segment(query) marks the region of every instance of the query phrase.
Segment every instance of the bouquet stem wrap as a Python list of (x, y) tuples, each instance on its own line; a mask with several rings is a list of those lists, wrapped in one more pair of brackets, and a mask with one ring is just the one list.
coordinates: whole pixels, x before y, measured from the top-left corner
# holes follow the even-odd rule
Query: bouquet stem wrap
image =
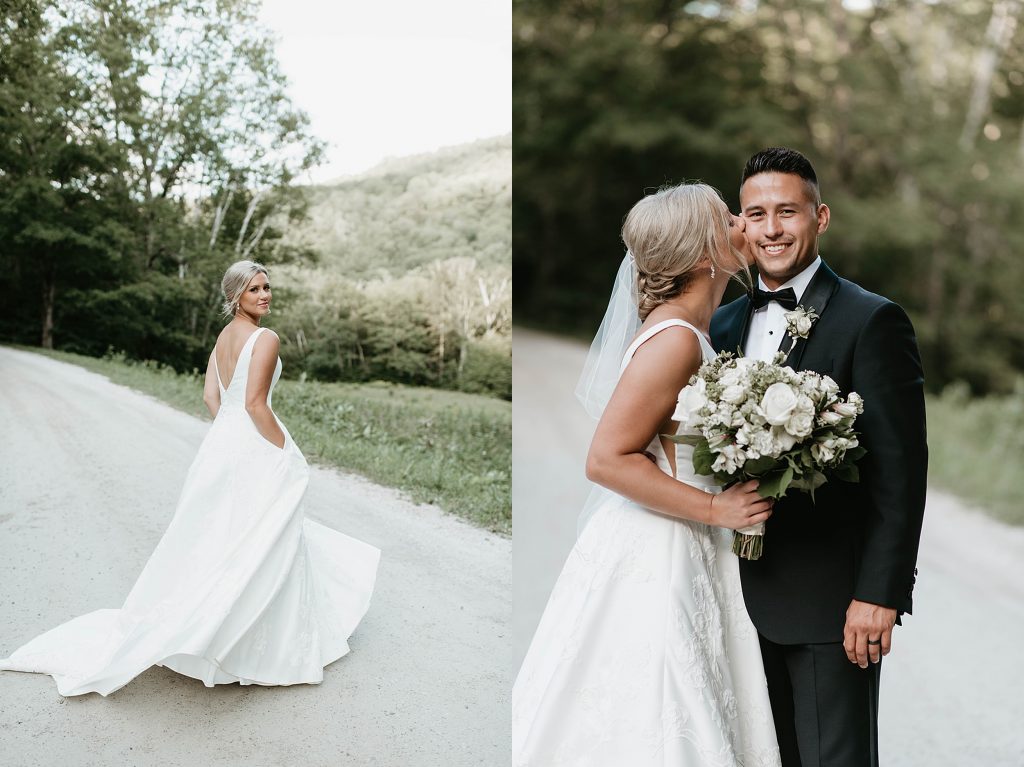
[(749, 560), (756, 560), (761, 557), (763, 550), (763, 542), (766, 524), (762, 523), (734, 531), (732, 551), (740, 557)]

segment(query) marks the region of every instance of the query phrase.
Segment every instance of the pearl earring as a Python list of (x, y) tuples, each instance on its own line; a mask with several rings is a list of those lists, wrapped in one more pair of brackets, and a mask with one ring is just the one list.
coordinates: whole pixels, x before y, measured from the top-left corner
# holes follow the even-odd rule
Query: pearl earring
[(714, 280), (716, 276), (716, 268), (714, 264), (712, 263), (711, 265), (710, 272), (712, 280)]

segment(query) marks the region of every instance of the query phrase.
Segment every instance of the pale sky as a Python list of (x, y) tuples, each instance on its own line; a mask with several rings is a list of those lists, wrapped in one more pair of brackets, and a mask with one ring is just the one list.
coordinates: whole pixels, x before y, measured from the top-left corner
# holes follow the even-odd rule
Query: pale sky
[(328, 142), (327, 163), (314, 171), (311, 181), (320, 182), (366, 170), (383, 159), (432, 151), (438, 148), (511, 132), (511, 0), (264, 0), (260, 20), (278, 36), (277, 54), (289, 82), (289, 93), (294, 103), (310, 115), (313, 133)]

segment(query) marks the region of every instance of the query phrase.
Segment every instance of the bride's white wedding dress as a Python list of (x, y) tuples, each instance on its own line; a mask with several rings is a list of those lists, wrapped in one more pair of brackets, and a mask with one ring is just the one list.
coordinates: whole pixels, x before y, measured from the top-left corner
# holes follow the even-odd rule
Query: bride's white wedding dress
[[(52, 674), (62, 695), (110, 694), (150, 667), (158, 664), (203, 681), (206, 686), (227, 683), (279, 685), (321, 682), (325, 666), (349, 652), (347, 640), (369, 607), (380, 550), (303, 517), (302, 502), (310, 474), (307, 463), (280, 420), (287, 441), (281, 450), (262, 437), (243, 406), (253, 345), (263, 329), (257, 329), (245, 343), (227, 388), (221, 387), (221, 407), (188, 473), (174, 517), (121, 608), (97, 610), (63, 624), (30, 641), (0, 663), (0, 669)], [(278, 359), (267, 400), (268, 404), (282, 369)]]
[[(558, 578), (513, 689), (513, 745), (516, 767), (754, 767), (777, 767), (780, 761), (757, 635), (745, 611), (731, 531), (657, 514), (608, 491), (573, 548)], [(710, 493), (719, 491), (710, 478), (693, 474), (690, 446), (676, 445), (677, 478)], [(715, 353), (701, 332), (681, 320), (667, 320), (648, 329), (629, 346), (622, 364), (623, 370), (641, 344), (668, 326), (684, 326), (697, 333), (706, 361)], [(672, 471), (660, 439), (656, 436), (648, 448), (666, 474)]]

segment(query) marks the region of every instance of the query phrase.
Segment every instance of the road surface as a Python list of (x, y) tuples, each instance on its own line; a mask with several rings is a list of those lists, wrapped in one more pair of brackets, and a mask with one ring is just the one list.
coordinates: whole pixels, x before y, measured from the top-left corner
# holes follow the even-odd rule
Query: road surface
[[(383, 550), (372, 606), (351, 640), (351, 653), (326, 669), (323, 684), (273, 688), (231, 685), (212, 688), (163, 668), (151, 669), (111, 696), (60, 697), (50, 676), (0, 672), (0, 765), (209, 765), (439, 767), (508, 764), (510, 748), (509, 695), (514, 668), (510, 635), (510, 541), (470, 526), (431, 507), (408, 503), (398, 493), (336, 471), (314, 468), (306, 498), (307, 515)], [(183, 480), (208, 424), (80, 368), (26, 352), (0, 348), (0, 657), (46, 629), (91, 610), (120, 605), (169, 521)]]
[[(887, 767), (1022, 767), (1024, 761), (1024, 654), (1019, 646), (1024, 632), (1024, 529), (1008, 527), (970, 509), (950, 495), (933, 490), (929, 494), (920, 552), (914, 615), (907, 616), (894, 635), (893, 650), (883, 663), (880, 711), (880, 762)], [(548, 335), (516, 328), (513, 343), (513, 517), (513, 637), (515, 666), (520, 664), (555, 579), (576, 535), (576, 518), (589, 489), (582, 468), (594, 425), (571, 394), (586, 354), (585, 346)]]

